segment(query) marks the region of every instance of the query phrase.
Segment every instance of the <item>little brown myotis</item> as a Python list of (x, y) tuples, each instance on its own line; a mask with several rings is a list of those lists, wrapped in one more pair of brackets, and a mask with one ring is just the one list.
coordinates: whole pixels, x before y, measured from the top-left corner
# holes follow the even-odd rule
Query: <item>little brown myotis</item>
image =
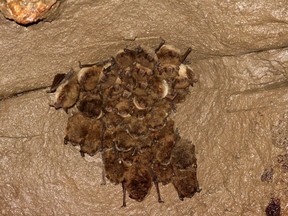
[(101, 150), (102, 150), (102, 142), (103, 126), (101, 121), (97, 119), (93, 119), (90, 124), (90, 126), (87, 134), (85, 137), (85, 139), (80, 142), (80, 152), (82, 157), (84, 157), (85, 153), (91, 156), (95, 155), (95, 154)]
[(191, 198), (196, 192), (200, 192), (201, 190), (199, 187), (199, 186), (196, 173), (196, 168), (194, 169), (190, 169), (192, 168), (185, 170), (174, 170), (176, 176), (172, 177), (172, 183), (178, 194), (180, 200), (183, 201), (185, 197), (186, 198)]
[(79, 145), (85, 138), (88, 133), (90, 123), (88, 122), (91, 121), (80, 113), (77, 113), (72, 116), (68, 118), (68, 122), (66, 128), (64, 142), (66, 145), (69, 141), (70, 142), (74, 145)]
[(103, 116), (102, 105), (103, 107), (102, 101), (100, 95), (94, 94), (87, 92), (81, 92), (80, 94), (79, 101), (77, 105), (78, 110), (88, 117), (91, 117), (99, 119)]
[(120, 67), (120, 68), (125, 69), (131, 67), (135, 61), (136, 52), (133, 50), (131, 50), (126, 48), (116, 53), (115, 59), (117, 63)]
[(152, 81), (151, 79), (147, 88), (147, 92), (149, 96), (150, 97), (154, 100), (159, 100), (164, 98), (170, 93), (171, 89), (171, 88), (167, 81), (158, 78), (154, 78)]
[(184, 62), (192, 50), (191, 48), (188, 48), (184, 54), (182, 56), (180, 49), (177, 48), (171, 45), (165, 45), (165, 44), (159, 48), (156, 53), (159, 60), (159, 63), (164, 66), (165, 65), (175, 65), (177, 66)]
[(95, 64), (95, 66), (87, 67), (83, 67), (78, 73), (78, 82), (80, 85), (81, 89), (88, 91), (95, 89), (97, 86), (99, 81), (103, 76), (103, 66), (101, 65), (96, 66)]
[[(161, 196), (158, 183), (158, 179), (157, 175), (154, 171), (151, 166), (154, 159), (154, 155), (152, 150), (148, 147), (147, 146), (138, 151), (138, 152), (134, 159), (133, 163), (125, 174), (124, 182), (126, 183), (128, 193), (130, 198), (134, 199), (140, 202), (141, 201), (146, 197), (150, 190), (152, 186), (152, 182), (154, 183), (156, 190), (159, 204), (163, 202), (161, 198)], [(129, 187), (130, 185), (130, 189), (129, 191)], [(131, 182), (130, 184), (128, 183)]]
[(127, 131), (121, 128), (118, 128), (115, 132), (115, 136), (113, 140), (113, 142), (115, 145), (116, 150), (120, 152), (125, 152), (132, 151), (137, 148), (140, 147), (140, 143), (141, 144), (137, 138), (135, 138), (131, 137)]
[(118, 184), (124, 181), (124, 173), (127, 171), (128, 167), (119, 157), (119, 153), (113, 148), (108, 148), (110, 149), (105, 149), (102, 153), (102, 158), (104, 165), (105, 172), (106, 176), (112, 183), (117, 184)]
[[(152, 178), (149, 170), (146, 166), (139, 164), (134, 164), (129, 167), (129, 169), (125, 172), (124, 179), (124, 187), (127, 191), (129, 195), (130, 198), (135, 200), (139, 202), (143, 201), (144, 199), (148, 194), (151, 189), (152, 185)], [(126, 206), (126, 202), (127, 201), (123, 200), (123, 206)]]
[(54, 107), (58, 108), (68, 109), (76, 104), (79, 113), (74, 113), (68, 120), (64, 142), (80, 146), (80, 152), (83, 157), (86, 153), (92, 156), (100, 151), (102, 156), (107, 178), (114, 184), (122, 184), (123, 192), (123, 206), (126, 206), (126, 190), (131, 198), (140, 202), (148, 195), (154, 182), (159, 202), (162, 202), (158, 183), (166, 184), (173, 183), (180, 199), (193, 196), (195, 192), (199, 191), (196, 173), (197, 168), (194, 147), (191, 143), (185, 140), (181, 141), (178, 132), (174, 127), (174, 121), (169, 117), (172, 111), (176, 111), (176, 104), (184, 100), (189, 91), (189, 87), (193, 85), (196, 81), (193, 71), (184, 62), (191, 50), (190, 48), (183, 54), (176, 48), (170, 45), (165, 45), (163, 40), (155, 50), (141, 46), (131, 49), (126, 48), (118, 52), (114, 58), (94, 64), (80, 65), (79, 73), (71, 72), (66, 75), (60, 74), (55, 76), (49, 92), (56, 91)]
[(115, 130), (117, 126), (121, 124), (123, 121), (123, 117), (122, 117), (114, 112), (108, 112), (110, 113), (105, 113), (105, 115), (103, 117), (103, 122), (106, 129), (108, 129)]
[(114, 109), (117, 114), (124, 118), (131, 116), (130, 112), (131, 110), (132, 103), (130, 99), (124, 99), (124, 97), (121, 101), (121, 97), (119, 101), (117, 104), (116, 104)]
[(195, 146), (190, 142), (186, 140), (180, 140), (176, 145), (172, 152), (171, 162), (175, 175), (172, 179), (172, 183), (174, 186), (179, 196), (179, 200), (183, 200), (185, 197), (190, 198), (197, 192), (201, 192), (197, 178), (197, 163), (195, 155)]
[(148, 83), (149, 80), (153, 74), (153, 70), (150, 69), (145, 67), (138, 63), (134, 64), (131, 70), (131, 75), (133, 79), (134, 79), (136, 83)]
[(139, 46), (135, 49), (136, 53), (135, 58), (135, 62), (136, 62), (142, 66), (148, 69), (153, 70), (158, 61), (157, 55), (156, 55), (155, 51), (148, 47), (144, 46)]
[(67, 74), (67, 78), (64, 78), (65, 81), (64, 82), (62, 81), (60, 85), (57, 88), (55, 92), (55, 99), (53, 104), (51, 104), (49, 105), (55, 107), (55, 109), (59, 109), (62, 108), (67, 112), (70, 107), (74, 106), (78, 99), (80, 90), (79, 85), (77, 81), (76, 73), (71, 71)]
[(120, 67), (116, 64), (114, 57), (113, 59), (112, 57), (111, 62), (110, 62), (103, 66), (103, 76), (100, 77), (98, 85), (98, 88), (102, 91), (113, 86), (117, 80)]
[(170, 113), (170, 105), (166, 102), (165, 101), (162, 103), (155, 103), (155, 105), (157, 104), (158, 106), (154, 106), (150, 112), (146, 114), (145, 119), (148, 129), (152, 131), (156, 131), (161, 129), (166, 125), (167, 119)]
[(152, 147), (154, 151), (155, 156), (155, 160), (164, 165), (166, 165), (170, 163), (171, 155), (174, 147), (176, 143), (179, 139), (179, 134), (175, 131), (174, 126), (174, 121), (173, 121), (169, 119), (166, 125), (161, 129), (155, 132), (154, 133), (153, 135), (155, 142)]
[(173, 176), (175, 176), (171, 163), (169, 163), (165, 165), (160, 163), (159, 161), (155, 160), (152, 164), (152, 168), (155, 173), (157, 176), (158, 182), (163, 184), (164, 185), (171, 183), (171, 180)]
[(102, 132), (102, 124), (99, 120), (95, 119), (88, 118), (81, 114), (82, 113), (77, 113), (70, 117), (69, 116), (68, 123), (66, 129), (65, 135), (64, 142), (66, 145), (69, 141), (70, 142), (74, 145), (80, 145), (80, 152), (83, 157), (85, 153), (86, 153), (92, 156), (98, 151), (99, 151), (101, 146)]
[(196, 165), (195, 148), (195, 146), (189, 141), (184, 139), (180, 139), (176, 144), (172, 152), (171, 159), (171, 163), (172, 163), (174, 168), (181, 170), (186, 169), (188, 168)]
[(124, 119), (122, 125), (123, 123), (123, 126), (129, 135), (134, 138), (138, 138), (142, 136), (146, 136), (148, 132), (147, 126), (145, 121), (137, 118), (138, 117), (131, 116)]
[(189, 87), (191, 83), (188, 77), (187, 70), (187, 69), (186, 65), (182, 64), (179, 67), (178, 74), (174, 79), (173, 88), (176, 89), (185, 89)]

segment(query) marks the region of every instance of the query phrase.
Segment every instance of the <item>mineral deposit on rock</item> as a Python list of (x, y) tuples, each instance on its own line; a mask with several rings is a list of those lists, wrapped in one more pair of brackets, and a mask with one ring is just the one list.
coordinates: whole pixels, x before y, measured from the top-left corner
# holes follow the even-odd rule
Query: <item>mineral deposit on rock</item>
[(38, 21), (44, 19), (44, 16), (51, 8), (58, 1), (56, 0), (1, 0), (0, 3), (0, 9), (6, 18), (14, 20), (18, 23), (21, 24), (25, 25), (33, 23)]

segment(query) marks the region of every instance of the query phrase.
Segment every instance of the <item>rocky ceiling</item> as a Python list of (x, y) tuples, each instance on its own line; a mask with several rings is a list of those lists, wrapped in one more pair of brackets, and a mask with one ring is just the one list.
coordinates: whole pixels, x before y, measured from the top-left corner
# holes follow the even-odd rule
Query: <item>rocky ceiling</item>
[[(282, 215), (288, 215), (288, 158), (287, 154), (288, 124), (287, 92), (288, 84), (288, 1), (243, 0), (221, 1), (200, 0), (190, 1), (112, 1), (68, 0), (61, 2), (57, 14), (46, 22), (40, 21), (33, 25), (23, 26), (0, 15), (0, 98), (0, 169), (0, 209), (2, 215), (263, 215), (274, 215), (265, 210), (272, 198), (279, 200)], [(138, 202), (128, 199), (126, 208), (120, 208), (122, 196), (121, 188), (110, 183), (105, 186), (100, 185), (102, 164), (99, 155), (82, 158), (74, 147), (62, 145), (68, 115), (63, 111), (56, 111), (48, 105), (51, 101), (51, 95), (45, 93), (55, 74), (67, 72), (72, 68), (78, 71), (78, 62), (91, 63), (106, 59), (123, 47), (139, 44), (144, 44), (156, 47), (161, 38), (183, 50), (191, 46), (193, 50), (188, 58), (189, 64), (199, 80), (192, 89), (186, 101), (178, 106), (174, 119), (182, 137), (191, 140), (196, 146), (198, 180), (202, 191), (190, 199), (180, 201), (172, 185), (159, 187), (165, 202), (159, 205), (154, 187), (144, 202)]]

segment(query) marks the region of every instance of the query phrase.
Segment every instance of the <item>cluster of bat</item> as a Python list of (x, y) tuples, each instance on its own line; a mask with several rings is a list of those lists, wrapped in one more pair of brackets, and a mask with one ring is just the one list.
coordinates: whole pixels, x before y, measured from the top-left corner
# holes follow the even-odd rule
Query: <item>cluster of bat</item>
[(155, 185), (159, 202), (162, 202), (159, 190), (158, 183), (167, 184), (172, 182), (181, 200), (186, 197), (192, 197), (199, 189), (196, 173), (197, 168), (194, 145), (190, 142), (180, 138), (179, 134), (170, 115), (176, 108), (176, 104), (184, 101), (190, 87), (197, 81), (193, 72), (185, 63), (185, 59), (191, 51), (191, 47), (183, 54), (176, 48), (162, 41), (155, 50), (144, 46), (139, 46), (133, 49), (126, 48), (118, 52), (115, 56), (108, 60), (94, 64), (80, 65), (80, 70), (76, 72), (72, 71), (66, 74), (59, 74), (54, 77), (50, 92), (55, 92), (55, 100), (52, 106), (57, 109), (62, 108), (66, 111), (75, 105), (77, 109), (68, 120), (64, 142), (80, 146), (80, 152), (83, 157), (86, 153), (92, 156), (101, 151), (106, 176), (112, 183), (122, 184), (123, 192), (123, 206), (126, 206), (126, 191), (130, 198), (141, 201), (147, 196), (153, 184)]

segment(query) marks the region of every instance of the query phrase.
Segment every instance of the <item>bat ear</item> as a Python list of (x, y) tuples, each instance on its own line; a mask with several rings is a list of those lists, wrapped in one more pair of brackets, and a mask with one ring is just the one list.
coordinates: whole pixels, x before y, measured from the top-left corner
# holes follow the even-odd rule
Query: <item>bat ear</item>
[(48, 93), (52, 93), (56, 91), (56, 90), (62, 82), (64, 79), (66, 75), (67, 74), (62, 73), (60, 74), (56, 74), (54, 77), (52, 84), (50, 88), (51, 89), (46, 92)]
[(191, 52), (192, 50), (192, 49), (190, 46), (186, 51), (181, 57), (180, 62), (183, 63)]
[(158, 52), (165, 43), (165, 40), (161, 38), (161, 41), (159, 45), (155, 50), (156, 54)]

